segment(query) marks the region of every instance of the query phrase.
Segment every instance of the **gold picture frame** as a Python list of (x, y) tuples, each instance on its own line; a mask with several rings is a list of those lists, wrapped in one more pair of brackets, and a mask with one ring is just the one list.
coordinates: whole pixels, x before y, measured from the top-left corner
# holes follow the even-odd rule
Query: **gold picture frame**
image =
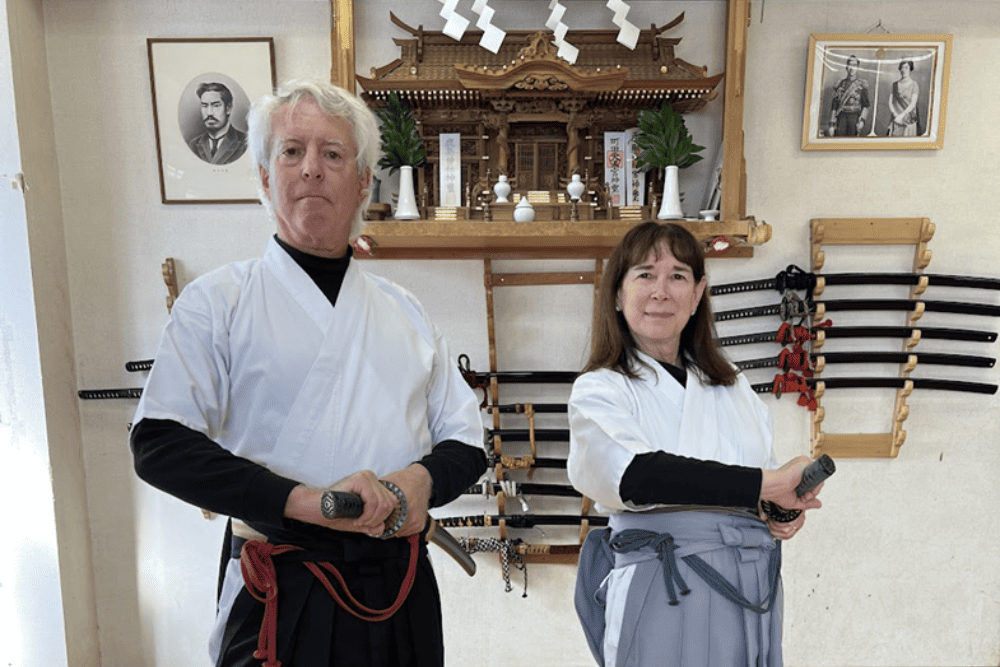
[(809, 41), (802, 142), (802, 150), (859, 150), (938, 149), (943, 148), (952, 36), (948, 34), (812, 34)]

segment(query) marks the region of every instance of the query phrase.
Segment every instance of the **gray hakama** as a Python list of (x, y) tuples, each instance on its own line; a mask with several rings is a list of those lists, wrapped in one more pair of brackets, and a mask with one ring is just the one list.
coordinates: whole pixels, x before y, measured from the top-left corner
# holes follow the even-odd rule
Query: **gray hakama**
[(780, 543), (771, 536), (765, 523), (746, 512), (698, 510), (612, 514), (610, 529), (591, 533), (581, 554), (576, 603), (597, 663), (612, 667), (656, 665), (666, 667), (782, 667), (781, 638)]

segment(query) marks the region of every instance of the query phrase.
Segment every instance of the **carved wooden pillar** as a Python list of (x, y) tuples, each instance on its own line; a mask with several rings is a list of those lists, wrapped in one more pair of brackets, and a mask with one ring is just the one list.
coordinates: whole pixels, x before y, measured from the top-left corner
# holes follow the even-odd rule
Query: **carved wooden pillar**
[(509, 175), (507, 167), (508, 162), (509, 148), (508, 138), (509, 136), (509, 123), (507, 114), (502, 112), (487, 114), (484, 120), (485, 126), (497, 131), (496, 143), (497, 149), (497, 168), (498, 174)]
[(570, 115), (570, 118), (566, 125), (567, 139), (567, 179), (571, 179), (573, 174), (580, 173), (580, 162), (579, 155), (580, 145), (578, 117), (575, 113)]

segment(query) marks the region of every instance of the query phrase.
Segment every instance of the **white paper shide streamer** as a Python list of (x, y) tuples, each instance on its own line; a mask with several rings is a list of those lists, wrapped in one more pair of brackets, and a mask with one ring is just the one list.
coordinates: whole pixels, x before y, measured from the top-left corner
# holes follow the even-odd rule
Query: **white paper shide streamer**
[(476, 27), (484, 32), (480, 40), (480, 46), (496, 54), (499, 50), (507, 33), (493, 25), (492, 20), (495, 13), (494, 9), (488, 6), (488, 0), (476, 0), (471, 9), (480, 16), (476, 23)]
[(458, 14), (455, 10), (459, 0), (439, 0), (443, 6), (439, 15), (447, 21), (442, 32), (456, 40), (460, 40), (469, 24), (469, 20)]
[(617, 41), (631, 50), (635, 49), (640, 33), (639, 28), (625, 19), (630, 10), (629, 5), (622, 0), (608, 0), (606, 7), (610, 9), (615, 13), (612, 19), (613, 24), (620, 28)]
[(566, 42), (564, 38), (568, 30), (568, 26), (562, 22), (562, 18), (567, 8), (557, 0), (551, 0), (549, 7), (551, 13), (545, 25), (554, 32), (554, 42), (558, 49), (557, 55), (572, 64), (575, 63), (580, 51), (572, 45)]

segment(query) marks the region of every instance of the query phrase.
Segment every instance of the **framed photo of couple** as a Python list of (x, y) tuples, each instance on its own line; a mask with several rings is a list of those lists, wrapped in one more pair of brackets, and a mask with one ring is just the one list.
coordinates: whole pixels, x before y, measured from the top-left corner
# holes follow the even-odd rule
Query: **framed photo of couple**
[(846, 150), (941, 149), (944, 138), (952, 36), (944, 34), (813, 34), (809, 41), (802, 150)]
[(275, 81), (273, 38), (149, 38), (147, 42), (154, 123), (159, 167), (161, 198), (163, 204), (259, 203), (250, 153), (247, 149), (247, 116), (251, 102), (273, 92)]

